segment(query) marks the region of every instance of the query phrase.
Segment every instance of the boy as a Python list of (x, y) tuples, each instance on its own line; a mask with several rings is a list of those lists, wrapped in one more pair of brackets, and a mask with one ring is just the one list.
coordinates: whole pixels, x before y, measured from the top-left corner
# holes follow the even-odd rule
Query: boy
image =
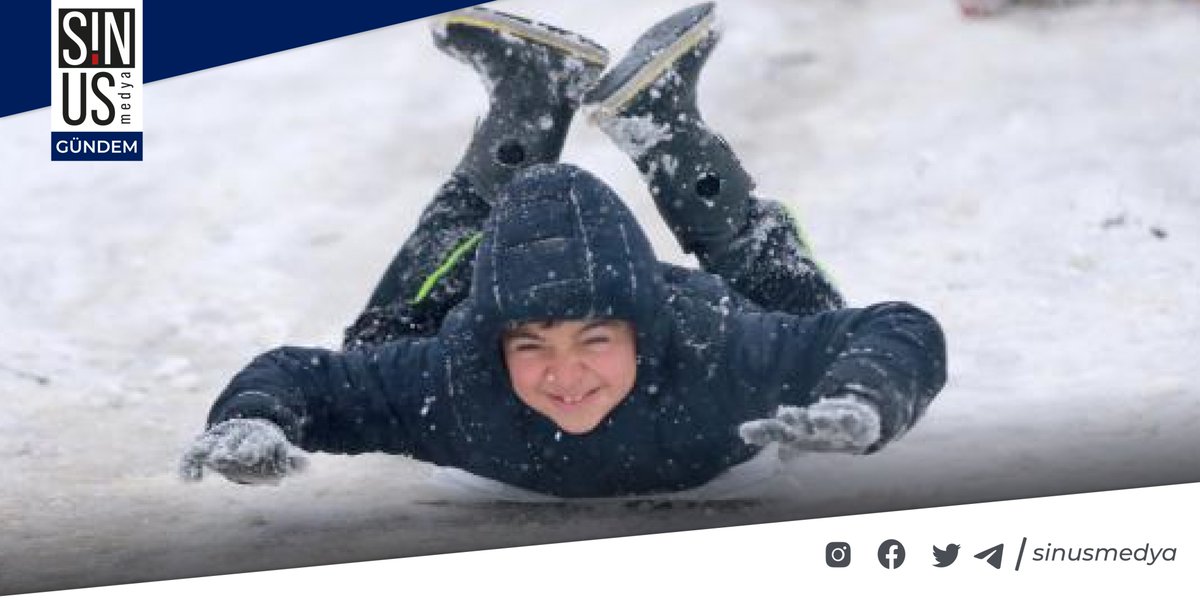
[[(711, 2), (675, 13), (646, 32), (619, 64), (597, 82), (608, 52), (575, 34), (478, 7), (448, 14), (434, 28), (438, 47), (469, 64), (485, 78), (491, 102), (457, 170), (422, 215), (417, 230), (400, 250), (359, 319), (348, 329), (343, 352), (285, 347), (260, 356), (233, 379), (209, 412), (209, 429), (186, 451), (183, 476), (198, 480), (206, 466), (238, 482), (275, 482), (300, 464), (299, 449), (339, 453), (388, 452), (457, 468), (523, 489), (563, 497), (611, 496), (691, 489), (750, 459), (766, 444), (779, 443), (782, 456), (812, 451), (874, 452), (912, 426), (945, 381), (944, 339), (933, 317), (899, 302), (850, 310), (811, 259), (781, 205), (751, 196), (751, 181), (724, 140), (706, 127), (695, 105), (695, 82), (717, 39)], [(705, 272), (659, 263), (635, 218), (610, 188), (581, 168), (556, 164), (572, 115), (582, 102), (588, 104), (598, 125), (629, 154), (647, 180), (657, 206), (683, 248), (697, 256)]]

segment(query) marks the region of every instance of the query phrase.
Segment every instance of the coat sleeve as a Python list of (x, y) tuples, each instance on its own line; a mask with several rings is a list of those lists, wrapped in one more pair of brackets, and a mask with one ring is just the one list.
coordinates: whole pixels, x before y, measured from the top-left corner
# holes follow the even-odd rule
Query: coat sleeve
[(367, 349), (342, 352), (285, 346), (257, 357), (232, 379), (209, 412), (208, 425), (235, 418), (265, 418), (278, 424), (293, 443), (305, 450), (351, 454), (375, 451), (406, 455), (441, 464), (454, 464), (452, 437), (448, 432), (454, 409), (446, 398), (441, 345), (436, 338), (407, 338)]
[(842, 309), (803, 318), (783, 313), (747, 313), (736, 318), (729, 350), (734, 373), (738, 373), (735, 396), (749, 400), (746, 408), (757, 412), (754, 418), (768, 416), (779, 405), (808, 405), (822, 398), (854, 393), (875, 405), (881, 414), (882, 438), (870, 451), (876, 450), (911, 427), (946, 382), (946, 350), (943, 332), (933, 316), (907, 303), (891, 302), (858, 309)]

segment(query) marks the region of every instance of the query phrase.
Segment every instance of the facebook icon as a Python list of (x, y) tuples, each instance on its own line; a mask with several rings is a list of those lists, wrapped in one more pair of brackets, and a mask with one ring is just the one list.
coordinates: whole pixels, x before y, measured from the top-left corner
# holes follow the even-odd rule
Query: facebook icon
[(883, 542), (878, 549), (878, 559), (881, 565), (888, 569), (895, 569), (900, 567), (903, 563), (905, 559), (905, 550), (903, 545), (898, 540), (890, 539)]

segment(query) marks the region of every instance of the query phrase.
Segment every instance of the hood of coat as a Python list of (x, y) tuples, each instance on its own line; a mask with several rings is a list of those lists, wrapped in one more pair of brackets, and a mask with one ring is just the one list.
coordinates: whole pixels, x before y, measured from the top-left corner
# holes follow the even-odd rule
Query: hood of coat
[(501, 193), (485, 228), (484, 237), (477, 253), (471, 293), (480, 339), (498, 341), (505, 328), (524, 322), (549, 319), (615, 318), (632, 322), (639, 333), (651, 331), (655, 312), (661, 305), (662, 282), (653, 248), (631, 212), (612, 189), (589, 172), (569, 164), (538, 165), (521, 172)]
[[(521, 172), (499, 196), (476, 252), (471, 295), (448, 315), (439, 336), (445, 344), (446, 379), (455, 414), (450, 430), (438, 429), (438, 436), (460, 436), (462, 455), (453, 463), (476, 473), (530, 489), (562, 496), (595, 496), (681, 489), (702, 483), (746, 454), (740, 441), (710, 427), (715, 404), (684, 401), (711, 383), (702, 376), (693, 381), (680, 381), (675, 372), (706, 374), (710, 356), (698, 348), (713, 346), (713, 327), (704, 326), (713, 310), (695, 309), (696, 318), (680, 322), (679, 300), (667, 301), (676, 291), (635, 217), (611, 188), (582, 168), (560, 164), (534, 167)], [(631, 321), (636, 331), (637, 371), (634, 388), (596, 427), (584, 435), (567, 435), (552, 421), (522, 403), (513, 390), (500, 345), (505, 329), (520, 323), (550, 319), (583, 319), (593, 316)]]

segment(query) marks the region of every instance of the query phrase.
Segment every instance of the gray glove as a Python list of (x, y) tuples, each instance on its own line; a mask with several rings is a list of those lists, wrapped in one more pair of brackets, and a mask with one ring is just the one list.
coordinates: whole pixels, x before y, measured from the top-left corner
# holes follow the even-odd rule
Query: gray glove
[(881, 438), (881, 423), (878, 409), (872, 404), (850, 394), (833, 398), (827, 398), (805, 407), (785, 405), (778, 408), (775, 417), (744, 422), (739, 428), (740, 437), (748, 444), (764, 446), (776, 441), (779, 445), (779, 455), (781, 460), (790, 460), (803, 453), (816, 452), (838, 452), (856, 454), (863, 452)]
[(218, 472), (232, 482), (250, 484), (277, 484), (285, 475), (303, 469), (308, 460), (287, 439), (282, 429), (273, 422), (263, 419), (231, 419), (217, 424), (198, 437), (185, 452), (180, 465), (180, 476), (187, 481), (200, 481), (205, 467)]

